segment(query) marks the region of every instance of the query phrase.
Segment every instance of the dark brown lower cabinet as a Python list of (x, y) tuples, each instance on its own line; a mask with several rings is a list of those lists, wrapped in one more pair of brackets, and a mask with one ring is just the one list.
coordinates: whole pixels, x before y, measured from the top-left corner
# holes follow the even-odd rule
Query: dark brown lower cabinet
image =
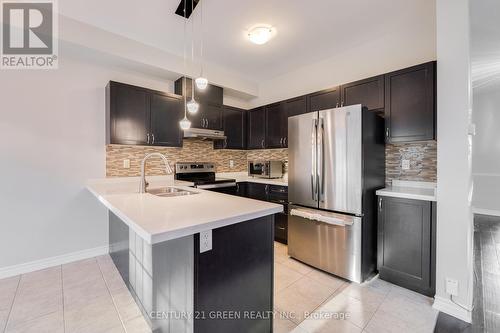
[(274, 215), (275, 219), (274, 227), (275, 241), (287, 244), (288, 234), (288, 187), (286, 186), (262, 184), (263, 183), (239, 182), (237, 185), (236, 195), (258, 200), (268, 201), (283, 205), (284, 209), (283, 213), (278, 213)]
[(435, 240), (436, 230), (435, 226), (436, 206), (434, 202), (390, 197), (379, 197), (378, 230), (378, 268), (380, 278), (400, 286), (428, 296), (434, 296), (435, 292)]

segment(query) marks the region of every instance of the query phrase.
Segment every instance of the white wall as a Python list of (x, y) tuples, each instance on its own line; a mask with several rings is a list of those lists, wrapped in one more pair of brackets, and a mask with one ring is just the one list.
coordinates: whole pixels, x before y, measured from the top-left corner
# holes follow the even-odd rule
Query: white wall
[(472, 188), (470, 140), (468, 129), (470, 122), (470, 108), (471, 104), (470, 87), (469, 32), (469, 0), (437, 0), (437, 89), (438, 175), (437, 210), (437, 254), (436, 299), (434, 306), (440, 310), (470, 322), (471, 313), (450, 300), (445, 288), (445, 279), (449, 277), (459, 282), (458, 295), (454, 301), (469, 309), (472, 304), (472, 216), (469, 196)]
[(474, 209), (486, 213), (491, 213), (500, 214), (500, 109), (500, 80), (493, 80), (488, 84), (475, 87), (473, 91), (473, 121), (476, 126), (476, 135), (473, 141), (473, 165), (474, 187), (473, 203)]
[(0, 121), (0, 148), (1, 154), (0, 192), (0, 268), (107, 245), (107, 212), (100, 203), (85, 190), (86, 179), (105, 176), (105, 99), (104, 88), (109, 80), (121, 81), (161, 90), (171, 90), (173, 85), (171, 81), (156, 79), (115, 67), (90, 62), (92, 57), (82, 54), (80, 59), (76, 59), (63, 49), (60, 54), (60, 66), (58, 70), (2, 71), (0, 75), (0, 94), (1, 98)]

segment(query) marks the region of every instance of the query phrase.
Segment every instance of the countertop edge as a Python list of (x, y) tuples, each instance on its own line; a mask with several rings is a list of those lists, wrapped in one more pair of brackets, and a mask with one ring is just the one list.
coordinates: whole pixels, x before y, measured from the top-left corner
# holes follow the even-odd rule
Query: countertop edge
[(408, 193), (393, 191), (389, 189), (382, 189), (376, 191), (376, 195), (381, 196), (392, 197), (410, 199), (436, 202), (437, 200), (436, 195), (433, 196), (431, 195), (418, 194)]

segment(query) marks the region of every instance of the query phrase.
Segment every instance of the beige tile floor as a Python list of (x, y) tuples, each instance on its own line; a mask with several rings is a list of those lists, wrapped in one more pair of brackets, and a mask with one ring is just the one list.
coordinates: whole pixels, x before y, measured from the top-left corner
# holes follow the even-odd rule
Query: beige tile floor
[[(288, 257), (286, 246), (275, 242), (275, 309), (277, 313), (274, 325), (274, 333), (364, 332), (368, 333), (391, 332), (432, 332), (438, 313), (431, 306), (431, 299), (377, 279), (361, 285), (350, 283), (312, 268)], [(109, 256), (103, 256), (0, 280), (0, 332), (49, 333), (65, 332), (92, 333), (113, 333), (117, 332), (136, 333), (151, 332)]]
[(120, 332), (133, 333), (150, 332), (149, 328), (112, 261), (109, 256), (102, 256), (1, 280), (0, 281), (0, 332), (47, 333), (69, 332), (88, 333), (116, 333)]
[(275, 242), (275, 309), (277, 313), (274, 328), (274, 333), (308, 333), (339, 332), (390, 333), (433, 332), (438, 312), (432, 308), (432, 299), (375, 278), (368, 282), (361, 284), (350, 283), (305, 265), (287, 256), (287, 246)]

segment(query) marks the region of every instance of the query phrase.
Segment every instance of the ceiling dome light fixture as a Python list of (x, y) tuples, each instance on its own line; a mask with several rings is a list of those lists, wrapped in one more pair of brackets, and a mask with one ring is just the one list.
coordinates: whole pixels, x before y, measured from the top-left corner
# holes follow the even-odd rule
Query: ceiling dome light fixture
[(253, 43), (259, 45), (265, 44), (266, 43), (275, 35), (276, 31), (272, 26), (262, 25), (257, 25), (248, 30), (247, 35), (248, 39)]

